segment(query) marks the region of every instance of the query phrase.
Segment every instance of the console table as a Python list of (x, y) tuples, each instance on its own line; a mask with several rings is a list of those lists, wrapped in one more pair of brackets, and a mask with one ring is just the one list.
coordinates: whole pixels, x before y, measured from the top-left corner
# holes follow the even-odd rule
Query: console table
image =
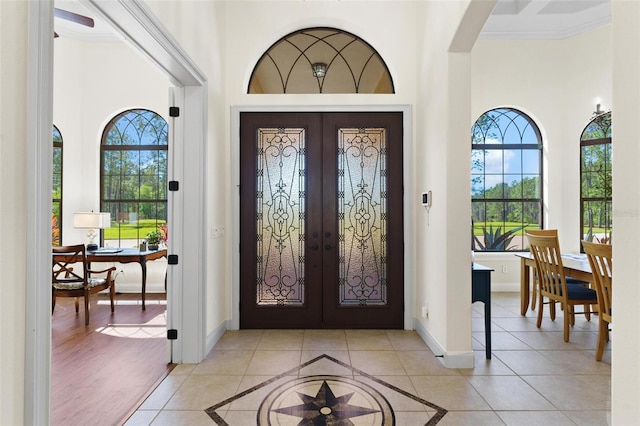
[(149, 260), (156, 260), (167, 256), (167, 249), (141, 251), (135, 248), (124, 248), (120, 249), (100, 249), (96, 251), (87, 252), (87, 262), (107, 262), (130, 263), (138, 263), (141, 265), (142, 275), (142, 309), (145, 310), (147, 268), (145, 263)]
[(491, 359), (491, 273), (494, 269), (475, 263), (472, 264), (472, 302), (480, 301), (484, 303), (485, 337), (485, 345), (486, 359)]

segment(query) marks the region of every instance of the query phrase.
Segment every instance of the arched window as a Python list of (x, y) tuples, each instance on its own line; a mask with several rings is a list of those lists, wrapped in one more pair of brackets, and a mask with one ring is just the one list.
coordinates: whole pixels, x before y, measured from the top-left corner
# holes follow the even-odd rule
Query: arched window
[(393, 81), (385, 63), (376, 50), (365, 41), (353, 34), (333, 28), (309, 28), (291, 33), (277, 41), (262, 55), (252, 73), (248, 89), (249, 94), (336, 93), (394, 93)]
[(104, 246), (123, 247), (137, 246), (152, 230), (165, 227), (167, 218), (167, 173), (168, 151), (168, 126), (166, 121), (159, 115), (152, 111), (141, 109), (135, 109), (123, 112), (114, 117), (104, 129), (101, 146), (101, 211), (111, 213), (112, 227), (103, 230)]
[(542, 142), (540, 132), (532, 119), (520, 111), (510, 108), (492, 109), (480, 116), (473, 126), (471, 133), (472, 150), (471, 165), (472, 239), (472, 248), (477, 251), (499, 251), (526, 250), (525, 228), (537, 229), (542, 227)]
[(611, 243), (612, 219), (612, 165), (611, 112), (606, 112), (595, 117), (584, 129), (580, 138), (580, 145), (581, 149), (580, 160), (581, 191), (580, 200), (581, 222), (581, 235), (584, 240), (605, 243)]
[(63, 151), (63, 141), (61, 133), (58, 128), (54, 124), (52, 133), (53, 145), (53, 162), (52, 167), (53, 171), (52, 180), (52, 216), (51, 220), (52, 232), (52, 246), (60, 246), (62, 241), (62, 183), (63, 169), (62, 165)]

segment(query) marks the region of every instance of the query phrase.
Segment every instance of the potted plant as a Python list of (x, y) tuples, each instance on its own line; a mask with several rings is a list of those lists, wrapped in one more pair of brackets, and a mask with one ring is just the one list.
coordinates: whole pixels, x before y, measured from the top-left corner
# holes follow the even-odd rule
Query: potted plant
[(162, 241), (164, 236), (161, 230), (156, 229), (151, 231), (147, 234), (146, 240), (147, 242), (147, 246), (149, 250), (158, 250), (160, 242)]

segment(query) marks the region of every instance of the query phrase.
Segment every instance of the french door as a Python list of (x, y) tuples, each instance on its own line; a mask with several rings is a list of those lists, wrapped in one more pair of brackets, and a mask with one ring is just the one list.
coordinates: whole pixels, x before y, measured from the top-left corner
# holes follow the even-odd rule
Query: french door
[(240, 268), (240, 328), (403, 328), (402, 113), (315, 113), (242, 113), (240, 135), (241, 186), (240, 205)]

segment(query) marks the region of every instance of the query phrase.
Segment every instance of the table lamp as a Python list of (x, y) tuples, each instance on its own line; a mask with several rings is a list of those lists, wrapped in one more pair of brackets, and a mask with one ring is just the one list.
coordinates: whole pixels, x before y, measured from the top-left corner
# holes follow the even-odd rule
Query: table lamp
[(100, 229), (109, 228), (111, 220), (109, 212), (78, 212), (74, 214), (74, 228), (84, 229), (88, 229), (87, 234), (88, 241), (87, 248), (88, 251), (94, 251), (98, 249), (98, 246), (95, 241), (97, 234), (96, 229)]

